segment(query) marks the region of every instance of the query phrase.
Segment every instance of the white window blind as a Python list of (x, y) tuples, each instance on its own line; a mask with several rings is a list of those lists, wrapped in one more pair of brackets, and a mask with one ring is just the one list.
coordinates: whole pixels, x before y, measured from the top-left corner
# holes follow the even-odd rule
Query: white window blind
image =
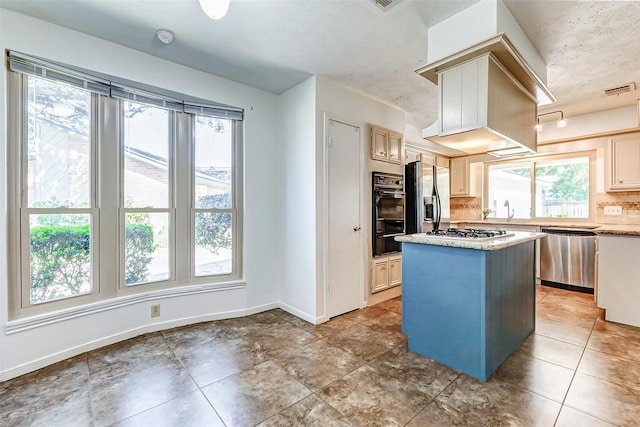
[(106, 96), (147, 104), (171, 110), (208, 116), (216, 118), (236, 120), (243, 120), (243, 109), (211, 101), (174, 92), (137, 82), (88, 70), (9, 50), (7, 54), (8, 67), (11, 71), (61, 82)]

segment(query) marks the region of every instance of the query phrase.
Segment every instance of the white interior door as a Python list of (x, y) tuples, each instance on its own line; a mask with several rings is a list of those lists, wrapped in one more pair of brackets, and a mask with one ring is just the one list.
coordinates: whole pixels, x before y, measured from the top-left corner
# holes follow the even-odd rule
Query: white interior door
[(329, 120), (328, 125), (328, 263), (328, 277), (327, 316), (332, 317), (359, 308), (362, 300), (362, 282), (363, 232), (361, 228), (361, 153), (360, 128), (333, 120)]

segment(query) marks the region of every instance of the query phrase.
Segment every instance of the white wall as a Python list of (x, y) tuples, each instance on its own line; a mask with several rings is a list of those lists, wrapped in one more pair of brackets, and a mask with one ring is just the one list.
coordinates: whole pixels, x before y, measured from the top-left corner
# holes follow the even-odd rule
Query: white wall
[[(403, 166), (370, 159), (370, 141), (368, 127), (370, 123), (402, 134), (405, 129), (405, 113), (398, 108), (388, 105), (319, 75), (316, 80), (316, 160), (316, 167), (318, 171), (316, 186), (317, 215), (320, 220), (316, 223), (317, 231), (317, 283), (316, 292), (318, 312), (324, 313), (326, 273), (324, 270), (325, 260), (324, 222), (323, 217), (325, 209), (323, 196), (325, 192), (327, 165), (325, 160), (324, 143), (326, 125), (324, 117), (342, 120), (361, 127), (361, 136), (364, 140), (362, 145), (368, 160), (367, 167), (362, 168), (363, 189), (365, 193), (362, 223), (362, 232), (365, 239), (366, 257), (367, 266), (363, 266), (366, 273), (370, 271), (370, 262), (372, 251), (370, 238), (371, 234), (371, 170), (403, 174)], [(364, 300), (371, 304), (400, 294), (400, 287), (398, 287), (369, 296), (370, 275), (364, 274)]]
[(318, 312), (316, 308), (316, 206), (315, 190), (317, 173), (315, 160), (316, 148), (315, 108), (316, 94), (316, 78), (312, 77), (279, 96), (279, 135), (280, 181), (283, 188), (281, 204), (284, 226), (280, 241), (282, 261), (281, 299), (287, 310), (313, 323), (318, 323)]
[(563, 128), (557, 128), (556, 123), (560, 116), (556, 114), (548, 116), (555, 120), (545, 121), (541, 122), (543, 127), (542, 131), (538, 132), (538, 144), (543, 144), (548, 142), (585, 136), (601, 134), (628, 129), (636, 129), (640, 125), (638, 111), (639, 105), (632, 105), (623, 107), (569, 117), (564, 116), (567, 122), (567, 126)]
[[(326, 242), (325, 193), (327, 167), (324, 149), (326, 118), (338, 119), (361, 127), (366, 158), (370, 158), (369, 151), (368, 123), (403, 133), (405, 125), (405, 112), (380, 102), (321, 76), (315, 76), (279, 96), (280, 125), (279, 129), (281, 169), (280, 174), (284, 188), (281, 202), (285, 227), (281, 238), (282, 268), (281, 294), (284, 308), (313, 323), (326, 322), (325, 294), (326, 290), (325, 253)], [(362, 169), (363, 190), (367, 192), (362, 221), (367, 253), (371, 254), (370, 229), (370, 170), (384, 170), (388, 172), (402, 173), (402, 166), (370, 160)], [(365, 291), (370, 279), (365, 276)], [(398, 294), (401, 289), (397, 288), (392, 291)], [(368, 270), (368, 265), (361, 268)], [(364, 302), (368, 295), (363, 295)]]
[[(2, 66), (0, 92), (0, 165), (0, 277), (0, 381), (46, 365), (84, 351), (149, 331), (210, 319), (242, 315), (275, 306), (279, 298), (280, 261), (276, 243), (282, 228), (279, 206), (278, 141), (276, 137), (277, 99), (275, 95), (157, 58), (99, 39), (5, 10), (0, 8), (0, 47), (38, 56), (215, 101), (245, 108), (244, 137), (244, 281), (234, 289), (216, 291), (204, 286), (191, 288), (192, 293), (181, 295), (165, 291), (120, 298), (108, 305), (99, 305), (101, 310), (60, 316), (44, 324), (8, 320), (7, 302), (8, 288), (6, 235), (7, 219), (6, 192), (7, 179), (14, 179), (5, 175), (6, 147), (9, 142), (6, 138), (6, 68)], [(149, 315), (150, 299), (162, 302), (162, 316), (152, 321)]]

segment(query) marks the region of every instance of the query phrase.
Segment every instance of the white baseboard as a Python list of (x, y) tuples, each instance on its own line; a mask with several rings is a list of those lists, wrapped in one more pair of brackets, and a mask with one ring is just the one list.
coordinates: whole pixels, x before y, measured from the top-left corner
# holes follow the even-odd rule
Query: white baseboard
[(310, 323), (317, 325), (325, 322), (329, 320), (326, 316), (314, 316), (312, 315), (297, 309), (285, 303), (280, 302), (278, 307), (285, 311)]

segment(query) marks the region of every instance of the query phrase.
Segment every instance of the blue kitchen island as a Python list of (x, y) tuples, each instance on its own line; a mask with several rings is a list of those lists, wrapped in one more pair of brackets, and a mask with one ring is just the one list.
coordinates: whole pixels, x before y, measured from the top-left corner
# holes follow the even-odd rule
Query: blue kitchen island
[(526, 338), (535, 329), (535, 240), (544, 237), (543, 233), (513, 232), (510, 236), (484, 241), (461, 240), (418, 234), (396, 237), (402, 244), (402, 330), (408, 337), (408, 345), (410, 350), (445, 364), (484, 382), (498, 367)]

